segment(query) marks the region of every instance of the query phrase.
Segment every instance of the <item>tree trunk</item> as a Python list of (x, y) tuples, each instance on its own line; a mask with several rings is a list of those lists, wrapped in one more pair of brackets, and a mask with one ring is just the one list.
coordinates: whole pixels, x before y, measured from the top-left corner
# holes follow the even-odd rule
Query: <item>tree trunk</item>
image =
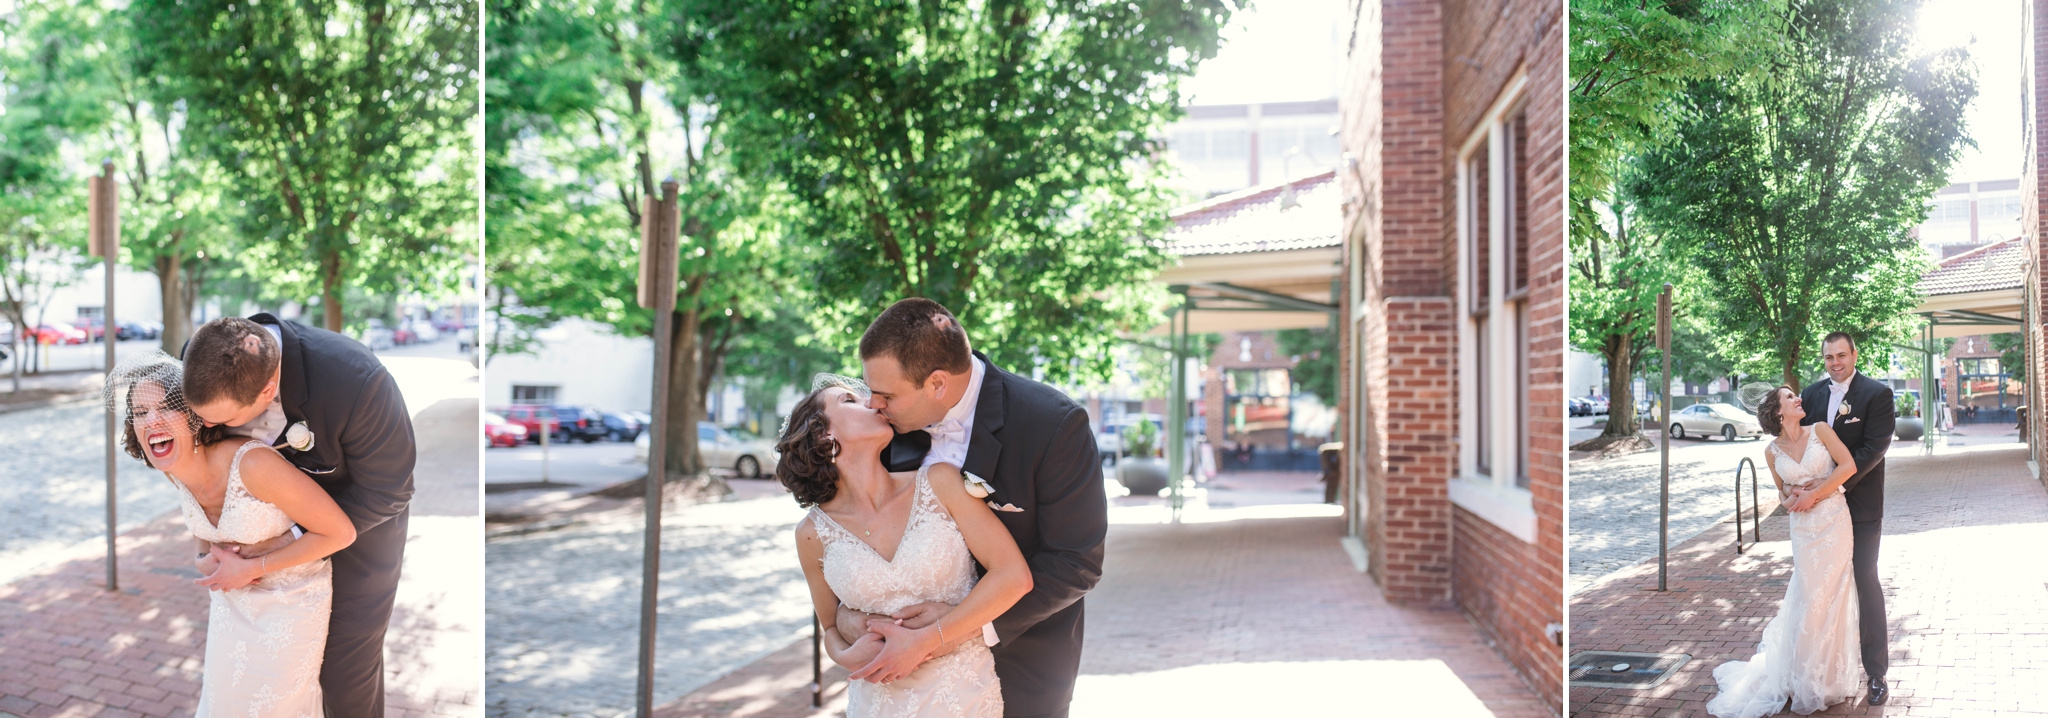
[(704, 471), (699, 451), (697, 425), (703, 411), (696, 393), (698, 367), (697, 336), (700, 312), (692, 310), (675, 312), (669, 351), (668, 433), (664, 467), (668, 480), (694, 476)]
[(1801, 383), (1797, 374), (1797, 368), (1801, 354), (1795, 349), (1787, 356), (1783, 370), (1784, 386), (1795, 387), (1795, 392)]
[(159, 338), (162, 351), (172, 356), (181, 356), (184, 345), (191, 332), (191, 306), (184, 285), (182, 259), (176, 252), (157, 256), (154, 269), (159, 278), (163, 328)]
[(343, 308), (340, 287), (341, 259), (337, 250), (329, 250), (322, 259), (323, 271), (322, 299), (323, 309), (323, 328), (336, 332), (343, 332)]
[(1610, 407), (1607, 422), (1601, 436), (1605, 438), (1619, 438), (1639, 436), (1641, 432), (1640, 422), (1636, 418), (1634, 407), (1635, 399), (1632, 393), (1633, 368), (1632, 359), (1633, 336), (1629, 334), (1617, 334), (1607, 336), (1602, 353), (1608, 365), (1608, 395)]

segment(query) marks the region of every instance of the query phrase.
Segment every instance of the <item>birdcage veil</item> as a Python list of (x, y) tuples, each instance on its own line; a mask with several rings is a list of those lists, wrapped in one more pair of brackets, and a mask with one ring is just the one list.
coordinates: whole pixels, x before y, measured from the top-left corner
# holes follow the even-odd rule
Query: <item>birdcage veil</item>
[[(828, 387), (837, 386), (848, 390), (865, 402), (871, 398), (872, 392), (862, 379), (831, 373), (822, 372), (813, 375), (808, 393), (814, 393)], [(789, 427), (789, 416), (784, 416), (777, 434), (779, 438), (787, 435)]]
[[(197, 435), (200, 421), (185, 399), (182, 389), (182, 362), (157, 349), (146, 353), (132, 355), (118, 361), (103, 388), (103, 403), (124, 426), (120, 434), (125, 442), (129, 432), (126, 428), (132, 417), (131, 402), (149, 401), (159, 408), (183, 414), (192, 434)], [(161, 393), (136, 390), (145, 384), (161, 388)]]
[(1737, 390), (1737, 399), (1745, 409), (1753, 413), (1757, 410), (1760, 404), (1778, 389), (1777, 385), (1770, 384), (1763, 382), (1752, 382), (1740, 386)]

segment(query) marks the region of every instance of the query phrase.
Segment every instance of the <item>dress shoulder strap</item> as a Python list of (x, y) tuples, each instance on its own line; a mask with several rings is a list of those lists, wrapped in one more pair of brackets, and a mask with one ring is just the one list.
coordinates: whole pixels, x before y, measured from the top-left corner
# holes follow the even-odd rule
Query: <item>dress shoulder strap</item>
[(239, 447), (231, 462), (230, 479), (236, 483), (240, 483), (240, 465), (244, 456), (253, 448), (266, 447), (263, 441), (252, 439)]
[(812, 506), (810, 512), (813, 519), (813, 527), (821, 541), (829, 545), (842, 538), (852, 536), (819, 506)]

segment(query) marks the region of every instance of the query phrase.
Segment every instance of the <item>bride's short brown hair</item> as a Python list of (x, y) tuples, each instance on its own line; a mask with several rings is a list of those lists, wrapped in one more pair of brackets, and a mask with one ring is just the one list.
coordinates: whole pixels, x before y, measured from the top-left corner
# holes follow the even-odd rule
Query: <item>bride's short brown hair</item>
[(840, 445), (829, 436), (831, 427), (825, 413), (826, 403), (821, 396), (835, 384), (815, 390), (798, 402), (792, 411), (785, 429), (775, 446), (779, 459), (774, 473), (777, 480), (787, 488), (801, 507), (808, 507), (828, 502), (836, 496), (839, 473), (834, 462), (840, 451)]
[(1775, 388), (1758, 404), (1756, 412), (1759, 424), (1763, 431), (1774, 436), (1781, 436), (1783, 430), (1781, 390), (1791, 392), (1794, 396), (1798, 396), (1798, 391), (1787, 385), (1780, 385)]

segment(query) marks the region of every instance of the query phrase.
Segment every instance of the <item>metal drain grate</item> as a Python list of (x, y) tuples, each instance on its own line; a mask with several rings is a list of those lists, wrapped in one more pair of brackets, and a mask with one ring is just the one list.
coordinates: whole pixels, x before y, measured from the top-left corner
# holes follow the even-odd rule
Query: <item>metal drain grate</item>
[[(1575, 654), (1568, 660), (1569, 684), (1573, 686), (1616, 688), (1639, 690), (1656, 687), (1690, 660), (1690, 654), (1664, 654), (1608, 651), (1588, 651)], [(1626, 666), (1621, 672), (1613, 669), (1622, 665)]]

